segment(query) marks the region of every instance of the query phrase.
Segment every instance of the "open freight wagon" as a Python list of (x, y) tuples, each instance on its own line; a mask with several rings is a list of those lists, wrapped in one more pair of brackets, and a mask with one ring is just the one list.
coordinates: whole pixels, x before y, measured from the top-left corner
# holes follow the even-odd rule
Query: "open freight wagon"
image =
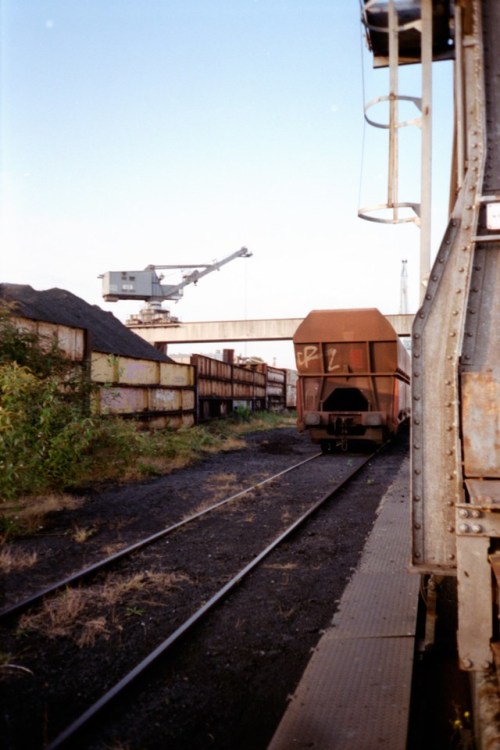
[(308, 430), (313, 442), (319, 443), (324, 453), (336, 447), (347, 449), (349, 441), (370, 441), (380, 444), (397, 431), (400, 424), (408, 418), (410, 407), (409, 381), (410, 357), (392, 326), (376, 308), (345, 310), (313, 310), (298, 327), (293, 339), (298, 376), (297, 391), (297, 423), (300, 431)]

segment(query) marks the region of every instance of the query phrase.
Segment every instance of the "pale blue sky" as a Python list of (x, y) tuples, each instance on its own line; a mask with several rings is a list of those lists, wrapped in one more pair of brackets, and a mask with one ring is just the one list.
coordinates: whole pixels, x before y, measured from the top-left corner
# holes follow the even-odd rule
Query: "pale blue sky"
[[(363, 65), (366, 99), (387, 93), (386, 71), (373, 71), (363, 42), (358, 0), (31, 0), (1, 0), (1, 196), (2, 222), (1, 281), (29, 284), (38, 289), (62, 287), (124, 319), (141, 303), (103, 303), (98, 275), (108, 270), (137, 270), (151, 264), (211, 263), (246, 245), (254, 254), (251, 259), (238, 259), (185, 290), (184, 299), (169, 307), (182, 321), (302, 316), (314, 308), (378, 306), (385, 313), (398, 313), (401, 260), (408, 259), (410, 309), (417, 306), (419, 230), (414, 225), (395, 227), (364, 222), (357, 217), (358, 205), (385, 200), (387, 145), (385, 132), (363, 127)], [(434, 253), (446, 220), (451, 144), (451, 64), (435, 64)], [(401, 200), (418, 200), (418, 131), (402, 137)], [(419, 94), (419, 66), (401, 70), (401, 94)], [(262, 353), (269, 359), (270, 345), (237, 346), (242, 353)]]

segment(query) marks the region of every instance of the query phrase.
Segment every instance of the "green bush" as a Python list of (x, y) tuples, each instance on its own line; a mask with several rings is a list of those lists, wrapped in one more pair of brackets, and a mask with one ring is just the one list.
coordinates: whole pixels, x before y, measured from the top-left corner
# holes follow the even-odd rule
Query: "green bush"
[(239, 409), (229, 418), (201, 426), (154, 432), (139, 432), (134, 423), (116, 417), (91, 415), (89, 406), (92, 387), (83, 369), (65, 358), (54, 341), (41, 340), (33, 333), (18, 329), (8, 316), (14, 311), (0, 307), (0, 499), (8, 500), (62, 490), (101, 480), (137, 478), (141, 476), (166, 473), (169, 469), (194, 462), (208, 452), (235, 447), (234, 436), (252, 429), (268, 429), (283, 423), (283, 416), (264, 413), (251, 414), (248, 409)]

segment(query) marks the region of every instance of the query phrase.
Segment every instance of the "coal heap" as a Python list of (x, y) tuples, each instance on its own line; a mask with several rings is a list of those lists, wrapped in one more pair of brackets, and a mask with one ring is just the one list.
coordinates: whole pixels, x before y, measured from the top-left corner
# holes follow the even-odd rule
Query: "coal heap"
[(12, 305), (14, 314), (30, 319), (89, 330), (91, 349), (94, 351), (121, 356), (167, 362), (174, 362), (170, 358), (164, 355), (121, 323), (112, 313), (104, 311), (96, 305), (91, 305), (68, 291), (57, 288), (39, 291), (28, 285), (2, 283), (0, 287), (0, 300)]

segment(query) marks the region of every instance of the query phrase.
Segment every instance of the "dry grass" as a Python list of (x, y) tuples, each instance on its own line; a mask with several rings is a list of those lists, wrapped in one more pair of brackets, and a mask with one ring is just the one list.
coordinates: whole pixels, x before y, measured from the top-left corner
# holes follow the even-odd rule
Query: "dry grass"
[(49, 494), (44, 496), (40, 496), (21, 498), (14, 503), (6, 503), (1, 506), (0, 519), (4, 528), (9, 530), (0, 535), (0, 544), (5, 543), (10, 536), (32, 535), (42, 528), (45, 522), (45, 518), (48, 513), (64, 510), (73, 510), (81, 506), (84, 500), (65, 494)]
[(75, 542), (80, 544), (86, 541), (97, 533), (97, 528), (93, 527), (86, 528), (75, 526), (71, 535), (72, 538)]
[(41, 611), (34, 614), (26, 614), (21, 617), (19, 623), (19, 631), (38, 631), (51, 638), (68, 635), (82, 614), (85, 607), (85, 591), (78, 589), (67, 589), (55, 597), (44, 601)]
[(27, 553), (20, 550), (16, 550), (8, 546), (6, 546), (0, 549), (0, 572), (4, 574), (22, 570), (33, 567), (37, 563), (38, 556), (36, 552)]
[[(133, 604), (133, 592), (159, 592), (163, 598), (169, 591), (183, 582), (189, 581), (189, 577), (183, 574), (145, 571), (128, 577), (110, 574), (103, 583), (97, 584), (86, 589), (67, 589), (57, 596), (46, 600), (40, 611), (34, 614), (26, 614), (21, 617), (19, 623), (19, 631), (36, 631), (49, 638), (69, 637), (81, 648), (93, 646), (98, 638), (110, 638), (110, 624), (105, 615), (96, 614), (96, 610), (104, 607), (109, 615), (109, 609), (124, 601), (129, 605)], [(115, 612), (111, 612), (113, 627), (120, 628)]]
[(87, 621), (83, 624), (80, 635), (77, 639), (77, 644), (80, 648), (89, 647), (93, 647), (98, 637), (104, 637), (107, 639), (109, 636), (109, 631), (106, 626), (106, 618), (101, 616), (101, 617)]
[(267, 569), (273, 570), (288, 571), (297, 569), (300, 566), (296, 563), (286, 563), (282, 564), (278, 563), (269, 563), (262, 566)]

